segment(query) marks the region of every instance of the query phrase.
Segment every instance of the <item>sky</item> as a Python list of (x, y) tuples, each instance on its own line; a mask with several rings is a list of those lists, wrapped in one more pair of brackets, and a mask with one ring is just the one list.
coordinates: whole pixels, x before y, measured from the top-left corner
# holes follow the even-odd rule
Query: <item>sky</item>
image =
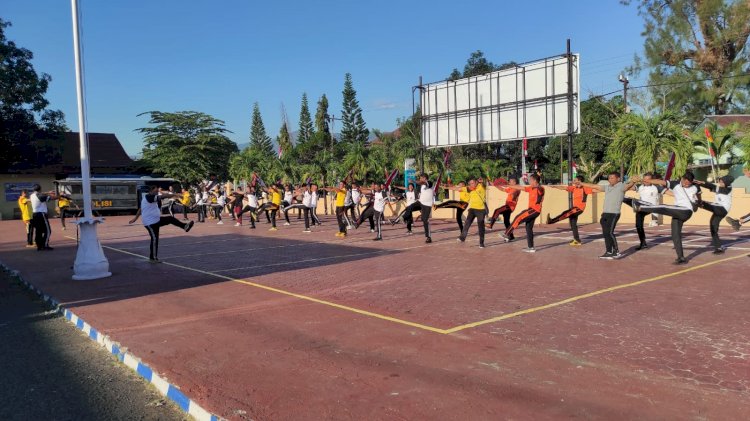
[[(390, 131), (396, 128), (397, 120), (412, 114), (412, 88), (422, 76), (425, 83), (446, 79), (454, 67), (461, 70), (472, 52), (480, 49), (493, 63), (526, 62), (563, 53), (570, 37), (573, 53), (580, 53), (582, 98), (623, 88), (617, 77), (643, 49), (643, 22), (634, 6), (623, 6), (616, 0), (461, 1), (310, 1), (287, 0), (282, 2), (167, 0), (80, 0), (88, 132), (115, 133), (131, 156), (142, 152), (142, 136), (134, 130), (149, 125), (145, 111), (201, 111), (225, 121), (231, 139), (240, 144), (248, 142), (253, 103), (258, 102), (268, 134), (275, 138), (285, 109), (292, 131), (297, 129), (302, 93), (307, 93), (312, 114), (322, 93), (329, 97), (330, 113), (340, 117), (344, 74), (350, 72), (367, 128)], [(13, 25), (5, 30), (7, 38), (32, 51), (35, 70), (53, 77), (47, 95), (51, 109), (61, 109), (71, 130), (78, 131), (71, 10), (70, 2), (59, 0), (1, 0), (0, 17)], [(639, 79), (630, 74), (631, 85)]]

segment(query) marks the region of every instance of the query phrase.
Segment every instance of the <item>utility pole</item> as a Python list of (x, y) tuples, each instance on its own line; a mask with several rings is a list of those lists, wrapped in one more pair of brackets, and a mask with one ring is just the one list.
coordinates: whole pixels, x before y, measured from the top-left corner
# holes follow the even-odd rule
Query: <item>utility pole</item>
[[(568, 166), (567, 171), (568, 179), (568, 183), (572, 183), (573, 171), (573, 149), (574, 125), (574, 105), (575, 103), (573, 91), (573, 59), (574, 57), (571, 51), (571, 43), (569, 38), (567, 41), (567, 62), (568, 90), (567, 94), (568, 108), (568, 123), (567, 146), (567, 152)], [(573, 202), (572, 191), (569, 195), (569, 206), (573, 208)], [(562, 140), (561, 138), (561, 163), (562, 161)]]
[[(623, 93), (624, 111), (626, 114), (629, 113), (629, 109), (627, 101), (627, 94), (629, 82), (628, 78), (624, 74), (620, 74), (618, 79), (623, 85)], [(625, 163), (621, 162), (620, 175), (621, 181), (624, 177), (624, 164)]]

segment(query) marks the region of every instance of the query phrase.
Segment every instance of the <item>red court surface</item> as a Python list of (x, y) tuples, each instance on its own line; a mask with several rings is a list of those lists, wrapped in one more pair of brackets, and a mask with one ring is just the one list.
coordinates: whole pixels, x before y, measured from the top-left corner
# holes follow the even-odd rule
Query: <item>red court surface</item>
[(684, 241), (690, 263), (675, 267), (668, 226), (647, 228), (651, 249), (634, 252), (637, 239), (632, 226), (619, 226), (618, 236), (624, 259), (604, 262), (596, 257), (604, 251), (598, 225), (583, 227), (584, 246), (572, 248), (567, 223), (537, 228), (537, 254), (522, 253), (526, 234), (519, 229), (517, 242), (503, 244), (496, 230), (487, 232), (487, 249), (478, 249), (475, 227), (465, 244), (456, 243), (457, 229), (452, 221), (433, 221), (433, 244), (425, 244), (420, 225), (407, 237), (403, 225), (385, 226), (384, 241), (375, 243), (365, 225), (345, 239), (335, 238), (335, 222), (329, 217), (312, 233), (304, 233), (298, 220), (271, 233), (264, 222), (256, 230), (207, 222), (186, 233), (174, 227), (163, 227), (159, 264), (148, 264), (148, 232), (140, 225), (127, 226), (127, 217), (108, 218), (99, 231), (114, 276), (96, 281), (71, 281), (75, 231), (60, 232), (59, 222), (53, 219), (52, 252), (23, 248), (23, 229), (19, 221), (0, 222), (0, 260), (99, 330), (123, 345), (206, 409), (224, 418), (263, 420), (318, 419), (412, 420), (417, 419), (749, 419), (750, 407), (750, 230), (720, 233), (730, 248), (725, 255), (711, 255), (707, 227), (689, 227)]

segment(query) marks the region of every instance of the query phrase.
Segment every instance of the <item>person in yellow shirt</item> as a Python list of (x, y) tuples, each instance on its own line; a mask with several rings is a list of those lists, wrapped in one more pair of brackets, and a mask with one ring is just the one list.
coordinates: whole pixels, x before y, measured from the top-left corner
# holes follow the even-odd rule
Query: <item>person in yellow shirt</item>
[(459, 193), (459, 200), (448, 200), (434, 206), (435, 209), (450, 208), (456, 209), (456, 221), (459, 228), (459, 232), (462, 232), (464, 227), (463, 220), (463, 214), (468, 205), (469, 197), (469, 191), (464, 182), (459, 182), (456, 187), (448, 187), (448, 189), (460, 192)]
[(258, 208), (257, 213), (259, 214), (264, 211), (270, 211), (271, 215), (271, 220), (272, 226), (268, 231), (277, 231), (276, 222), (276, 217), (279, 209), (280, 209), (282, 201), (282, 192), (281, 194), (282, 187), (279, 185), (271, 185), (270, 187), (262, 189), (268, 194), (270, 201), (265, 203)]
[(26, 189), (22, 189), (18, 201), (19, 208), (21, 212), (22, 220), (25, 226), (26, 234), (26, 240), (27, 242), (26, 247), (34, 247), (34, 228), (31, 222), (32, 218), (32, 209), (30, 200), (28, 196), (28, 192)]
[(485, 227), (486, 205), (486, 191), (482, 178), (476, 179), (472, 178), (469, 182), (468, 187), (468, 210), (466, 222), (458, 240), (463, 243), (468, 235), (468, 231), (471, 225), (475, 218), (477, 221), (479, 237), (479, 248), (484, 248)]
[(182, 207), (183, 216), (183, 220), (188, 220), (188, 211), (190, 207), (191, 199), (192, 195), (190, 193), (187, 189), (183, 188), (181, 192), (181, 196), (179, 200), (179, 201)]
[(337, 237), (346, 237), (347, 233), (347, 225), (345, 215), (346, 208), (345, 204), (347, 192), (347, 185), (342, 181), (338, 183), (338, 188), (330, 187), (323, 188), (327, 191), (336, 193), (336, 201), (335, 199), (337, 221), (339, 226), (339, 230), (336, 234)]
[(73, 216), (76, 214), (70, 209), (72, 204), (74, 204), (71, 197), (65, 194), (60, 194), (58, 197), (58, 201), (59, 215), (61, 220), (62, 230), (66, 230), (66, 226), (65, 221), (66, 216)]

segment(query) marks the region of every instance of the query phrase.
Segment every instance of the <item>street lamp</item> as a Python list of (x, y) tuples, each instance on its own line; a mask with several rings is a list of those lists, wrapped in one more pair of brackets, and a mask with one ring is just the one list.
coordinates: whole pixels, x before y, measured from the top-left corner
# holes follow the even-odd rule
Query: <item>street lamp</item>
[[(627, 92), (629, 83), (629, 79), (623, 74), (619, 74), (618, 79), (623, 85), (623, 94), (624, 112), (629, 114), (629, 108), (627, 104)], [(624, 176), (624, 162), (621, 162), (620, 173), (620, 179), (623, 180)]]

